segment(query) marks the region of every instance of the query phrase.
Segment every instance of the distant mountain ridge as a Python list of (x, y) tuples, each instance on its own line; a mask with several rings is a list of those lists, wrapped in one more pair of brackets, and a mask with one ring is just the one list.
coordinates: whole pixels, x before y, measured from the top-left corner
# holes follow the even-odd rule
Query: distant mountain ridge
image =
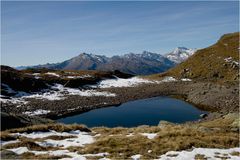
[(92, 54), (82, 53), (77, 56), (65, 61), (58, 63), (49, 64), (49, 63), (41, 65), (31, 66), (23, 66), (17, 67), (17, 69), (36, 68), (45, 68), (63, 70), (96, 70), (109, 71), (118, 70), (126, 73), (138, 75), (145, 75), (163, 72), (173, 67), (182, 62), (192, 55), (196, 51), (193, 49), (188, 49), (184, 47), (177, 47), (174, 51), (169, 53), (165, 55), (144, 51), (140, 54), (130, 53), (118, 56), (107, 57), (103, 55), (96, 55)]

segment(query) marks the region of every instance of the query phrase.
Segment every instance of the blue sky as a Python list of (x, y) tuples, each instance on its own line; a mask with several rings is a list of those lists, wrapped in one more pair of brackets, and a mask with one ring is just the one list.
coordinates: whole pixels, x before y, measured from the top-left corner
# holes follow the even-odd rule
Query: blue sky
[(109, 56), (128, 53), (130, 52), (139, 53), (144, 50), (164, 54), (179, 46), (184, 46), (190, 48), (203, 48), (215, 43), (222, 34), (238, 31), (238, 2), (164, 2), (73, 2), (1, 2), (1, 35), (1, 63), (10, 66), (28, 65), (58, 62), (68, 59), (84, 52)]

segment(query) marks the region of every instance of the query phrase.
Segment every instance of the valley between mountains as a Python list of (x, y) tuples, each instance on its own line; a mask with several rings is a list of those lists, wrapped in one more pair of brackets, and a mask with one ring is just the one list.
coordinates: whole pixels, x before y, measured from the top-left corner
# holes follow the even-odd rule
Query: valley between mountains
[[(203, 49), (191, 50), (184, 48), (179, 48), (163, 57), (156, 54), (145, 52), (139, 55), (133, 54), (110, 58), (87, 54), (81, 54), (77, 57), (58, 64), (50, 64), (31, 67), (23, 67), (19, 70), (6, 66), (1, 66), (1, 121), (1, 157), (8, 159), (25, 158), (37, 159), (139, 159), (239, 159), (240, 155), (239, 142), (239, 33), (224, 34), (214, 45)], [(56, 122), (57, 119), (87, 112), (96, 109), (120, 105), (130, 101), (155, 97), (172, 97), (186, 102), (207, 113), (202, 115), (198, 120), (181, 123), (175, 123), (161, 120), (158, 125), (144, 125), (127, 128), (121, 126), (112, 128), (101, 126), (89, 128), (82, 124), (72, 124), (68, 125)], [(85, 57), (85, 62), (78, 62)], [(130, 122), (132, 117), (126, 117)], [(93, 62), (94, 57), (99, 60)]]

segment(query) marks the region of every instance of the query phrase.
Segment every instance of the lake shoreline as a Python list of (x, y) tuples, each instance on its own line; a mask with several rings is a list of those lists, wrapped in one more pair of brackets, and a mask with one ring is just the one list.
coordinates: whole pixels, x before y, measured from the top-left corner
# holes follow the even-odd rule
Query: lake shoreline
[(61, 118), (75, 115), (99, 108), (103, 108), (121, 104), (127, 102), (135, 100), (150, 98), (160, 96), (167, 96), (176, 98), (187, 102), (204, 111), (209, 111), (208, 116), (204, 119), (199, 120), (201, 121), (207, 119), (213, 119), (217, 117), (220, 117), (230, 112), (238, 112), (238, 93), (239, 89), (237, 84), (229, 85), (220, 85), (215, 83), (209, 82), (196, 82), (192, 81), (186, 82), (179, 81), (175, 82), (169, 82), (157, 84), (142, 84), (138, 86), (134, 87), (111, 88), (99, 89), (95, 89), (98, 91), (102, 91), (111, 92), (117, 95), (114, 97), (97, 97), (69, 96), (63, 100), (55, 101), (31, 99), (29, 104), (19, 107), (13, 106), (2, 106), (2, 111), (16, 115), (21, 115), (29, 109), (33, 111), (39, 109), (48, 109), (52, 111), (48, 114), (42, 115), (38, 117), (55, 120)]
[[(78, 109), (60, 113), (60, 115), (52, 114), (46, 116), (46, 118), (55, 119), (66, 117), (70, 115), (75, 115), (81, 113), (87, 112), (94, 109), (102, 108), (121, 105), (123, 103), (136, 100), (151, 98), (161, 96), (173, 97), (187, 102), (193, 105), (197, 108), (204, 111), (208, 111), (209, 114), (214, 113), (219, 113), (219, 114), (231, 112), (238, 112), (238, 106), (239, 102), (238, 97), (238, 86), (236, 85), (224, 87), (220, 85), (214, 83), (206, 82), (166, 82), (168, 83), (156, 84), (142, 84), (138, 86), (134, 87), (110, 88), (102, 89), (98, 89), (98, 91), (105, 91), (116, 94), (116, 97), (81, 97), (81, 104), (88, 103), (83, 107)], [(79, 96), (68, 97), (70, 98), (68, 102), (72, 101), (73, 106), (77, 106), (80, 105), (78, 100)], [(228, 98), (231, 97), (231, 99)]]

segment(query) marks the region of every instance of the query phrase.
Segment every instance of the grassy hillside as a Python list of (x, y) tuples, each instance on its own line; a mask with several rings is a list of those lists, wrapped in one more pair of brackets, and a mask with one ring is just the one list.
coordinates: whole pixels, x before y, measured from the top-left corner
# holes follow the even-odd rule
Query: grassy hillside
[(205, 80), (222, 81), (234, 81), (239, 79), (239, 32), (235, 32), (237, 33), (232, 33), (223, 35), (217, 42), (217, 43), (207, 48), (202, 49), (197, 51), (194, 55), (184, 62), (166, 72), (161, 74), (157, 74), (149, 76), (150, 78), (157, 79), (163, 76), (173, 76), (177, 78), (185, 78)]

